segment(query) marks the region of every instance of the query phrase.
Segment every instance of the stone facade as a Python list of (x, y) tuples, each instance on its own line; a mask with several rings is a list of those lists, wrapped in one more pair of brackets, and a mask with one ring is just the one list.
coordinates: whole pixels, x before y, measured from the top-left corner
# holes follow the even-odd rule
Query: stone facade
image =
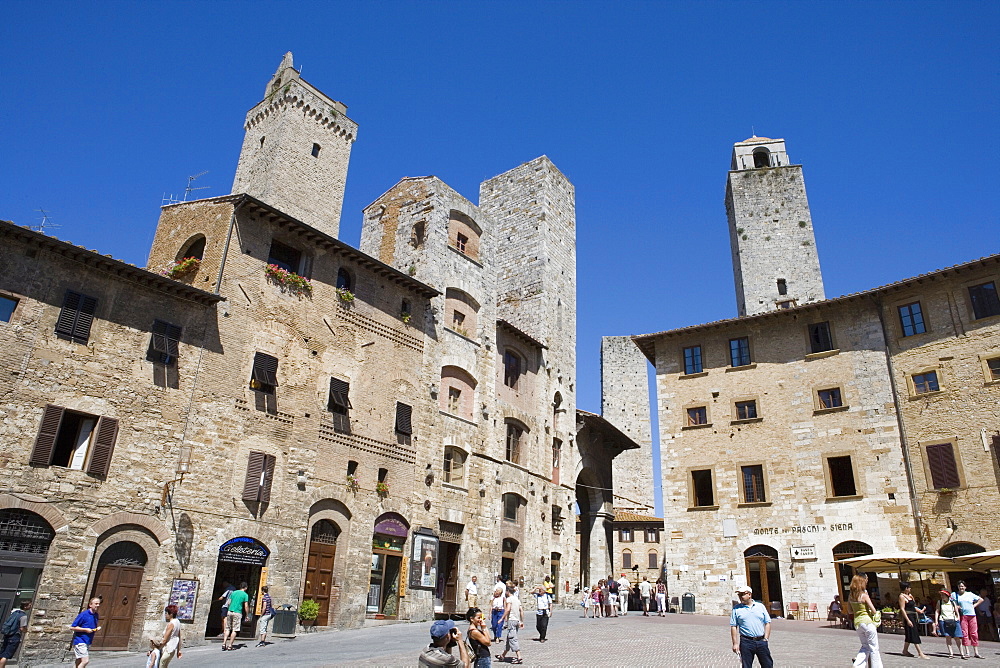
[[(624, 574), (636, 588), (644, 578), (655, 584), (663, 575), (662, 566), (663, 562), (662, 537), (664, 522), (663, 518), (629, 511), (616, 509), (613, 526), (614, 568), (610, 574), (616, 579)], [(641, 609), (641, 602), (635, 595), (629, 609)], [(669, 578), (665, 581), (669, 588)]]
[(825, 299), (825, 295), (801, 165), (789, 165), (784, 140), (753, 137), (734, 146), (732, 165), (728, 178), (725, 202), (729, 226), (739, 315), (749, 315)]

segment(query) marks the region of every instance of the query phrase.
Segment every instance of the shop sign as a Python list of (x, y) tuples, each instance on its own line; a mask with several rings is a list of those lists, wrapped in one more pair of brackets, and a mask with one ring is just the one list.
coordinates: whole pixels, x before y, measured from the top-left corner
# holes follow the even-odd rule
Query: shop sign
[(791, 560), (801, 560), (816, 559), (817, 557), (815, 545), (803, 545), (801, 546), (794, 546), (790, 548), (791, 556)]
[(174, 579), (172, 585), (168, 601), (168, 604), (176, 605), (178, 609), (177, 619), (184, 621), (193, 621), (196, 601), (199, 584), (199, 580)]
[(398, 515), (392, 514), (387, 514), (382, 516), (375, 526), (374, 533), (405, 538), (408, 534), (408, 525)]
[(752, 535), (756, 536), (767, 535), (794, 534), (831, 533), (853, 531), (853, 522), (846, 523), (797, 525), (778, 527), (760, 527), (752, 529)]
[(223, 562), (256, 566), (265, 566), (270, 551), (254, 539), (246, 537), (238, 537), (228, 541), (220, 547), (219, 561)]

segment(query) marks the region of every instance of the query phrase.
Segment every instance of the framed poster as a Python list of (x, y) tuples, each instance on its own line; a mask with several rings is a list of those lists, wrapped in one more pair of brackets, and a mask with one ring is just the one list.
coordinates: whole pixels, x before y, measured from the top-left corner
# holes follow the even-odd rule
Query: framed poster
[(174, 579), (172, 585), (168, 603), (178, 607), (178, 612), (177, 619), (184, 621), (193, 621), (196, 601), (199, 584), (198, 580)]
[(437, 536), (419, 533), (412, 534), (413, 544), (409, 568), (409, 588), (434, 589), (437, 583), (438, 560), (439, 540)]

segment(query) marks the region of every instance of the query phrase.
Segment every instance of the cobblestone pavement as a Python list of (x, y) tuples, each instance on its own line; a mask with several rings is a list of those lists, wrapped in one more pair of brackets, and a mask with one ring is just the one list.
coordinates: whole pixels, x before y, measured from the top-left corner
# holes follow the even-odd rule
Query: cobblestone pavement
[[(673, 614), (662, 618), (631, 613), (626, 617), (584, 620), (576, 610), (558, 610), (553, 617), (549, 629), (549, 640), (543, 644), (533, 640), (537, 635), (530, 618), (520, 637), (525, 666), (556, 667), (593, 666), (706, 668), (715, 667), (734, 668), (740, 665), (730, 646), (728, 618)], [(224, 654), (219, 643), (185, 651), (182, 659), (171, 665), (182, 668), (238, 666), (244, 668), (289, 666), (316, 667), (392, 667), (415, 666), (420, 650), (428, 641), (429, 622), (396, 624), (346, 631), (309, 633), (293, 639), (277, 639), (275, 644), (257, 649), (248, 641), (240, 650)], [(771, 650), (777, 666), (794, 668), (850, 666), (859, 645), (856, 632), (826, 627), (825, 622), (776, 620), (772, 625)], [(943, 639), (926, 638), (923, 646), (930, 659), (925, 661), (901, 656), (902, 636), (879, 634), (885, 668), (912, 666), (962, 666), (968, 668), (1000, 666), (1000, 643), (983, 643), (979, 650), (987, 659), (949, 660)], [(144, 657), (135, 654), (103, 653), (95, 656), (90, 664), (96, 668), (120, 668), (143, 665)], [(493, 660), (493, 666), (510, 665)]]

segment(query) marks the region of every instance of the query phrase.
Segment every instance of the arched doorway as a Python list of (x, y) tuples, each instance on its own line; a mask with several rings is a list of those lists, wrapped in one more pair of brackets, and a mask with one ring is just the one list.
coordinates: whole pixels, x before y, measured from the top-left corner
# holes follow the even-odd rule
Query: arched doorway
[(41, 516), (33, 512), (16, 508), (0, 509), (0, 619), (6, 620), (11, 610), (20, 606), (21, 601), (34, 599), (37, 585), (45, 563), (47, 552), (55, 534), (51, 525)]
[(605, 499), (609, 485), (602, 484), (600, 477), (590, 468), (584, 468), (577, 477), (576, 486), (576, 498), (580, 521), (578, 527), (581, 586), (587, 586), (595, 584), (597, 578), (603, 577), (613, 569), (610, 547), (613, 543), (611, 539), (611, 530), (613, 515), (610, 511), (611, 499)]
[(403, 517), (395, 513), (385, 513), (376, 519), (373, 535), (370, 582), (366, 611), (366, 614), (394, 619), (398, 616), (400, 579), (404, 554), (404, 548), (408, 534), (409, 524)]
[(319, 605), (319, 611), (315, 622), (316, 626), (326, 626), (329, 622), (330, 597), (333, 577), (337, 540), (341, 532), (339, 527), (330, 520), (322, 519), (315, 523), (311, 529), (309, 549), (303, 598), (315, 600)]
[[(851, 565), (837, 563), (841, 560), (853, 557), (869, 555), (874, 553), (873, 548), (866, 543), (858, 541), (847, 541), (838, 544), (832, 550), (841, 598), (842, 601), (847, 601), (850, 593), (850, 585), (854, 575), (859, 573)], [(866, 573), (869, 577), (867, 590), (873, 601), (879, 601), (879, 591), (877, 573)]]
[(781, 588), (778, 554), (774, 548), (764, 545), (755, 545), (747, 549), (744, 553), (748, 584), (753, 590), (755, 595), (769, 610), (772, 616), (780, 616), (784, 610), (784, 606)]
[[(254, 613), (259, 587), (267, 584), (267, 561), (269, 557), (268, 547), (253, 538), (244, 536), (231, 539), (220, 545), (215, 580), (206, 628), (206, 637), (214, 637), (223, 632), (223, 628), (221, 608), (222, 604), (218, 599), (223, 595), (227, 588), (238, 589), (242, 582), (246, 582), (251, 615)], [(238, 638), (253, 638), (255, 629), (253, 624), (243, 623)]]
[(502, 542), (501, 576), (504, 582), (514, 581), (514, 572), (519, 542), (513, 538), (504, 538)]
[(101, 630), (96, 633), (92, 645), (92, 649), (111, 650), (128, 650), (130, 637), (144, 571), (148, 556), (141, 546), (131, 541), (119, 541), (106, 548), (99, 558), (94, 585), (89, 598), (100, 597), (102, 601), (100, 610)]
[(554, 597), (554, 602), (559, 602), (561, 598), (560, 589), (560, 570), (561, 554), (557, 552), (552, 552), (550, 558), (550, 575), (553, 585)]

